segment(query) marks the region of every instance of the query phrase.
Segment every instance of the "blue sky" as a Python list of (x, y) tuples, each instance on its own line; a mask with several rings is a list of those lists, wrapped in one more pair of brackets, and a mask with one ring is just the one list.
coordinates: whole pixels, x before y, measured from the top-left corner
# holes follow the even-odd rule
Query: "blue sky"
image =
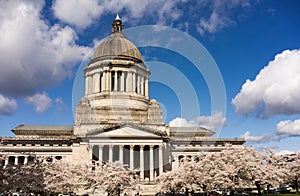
[[(92, 52), (99, 42), (110, 34), (112, 22), (118, 12), (128, 30), (133, 42), (137, 43), (134, 32), (145, 25), (165, 26), (174, 31), (179, 30), (180, 37), (170, 36), (170, 42), (182, 44), (183, 39), (193, 37), (195, 42), (202, 44), (203, 48), (198, 55), (208, 52), (203, 58), (213, 59), (215, 63), (205, 65), (202, 70), (197, 68), (188, 57), (158, 43), (140, 47), (144, 60), (152, 73), (150, 80), (150, 97), (158, 100), (163, 109), (166, 122), (172, 125), (189, 126), (206, 126), (217, 131), (216, 137), (245, 137), (247, 144), (258, 148), (269, 147), (279, 152), (285, 150), (296, 152), (300, 150), (299, 140), (300, 132), (300, 90), (300, 2), (296, 0), (260, 1), (238, 1), (234, 0), (222, 1), (182, 1), (178, 0), (170, 1), (161, 0), (153, 1), (99, 1), (95, 0), (83, 1), (78, 0), (62, 1), (10, 1), (0, 1), (0, 119), (2, 136), (12, 136), (11, 129), (21, 124), (73, 125), (72, 93), (76, 74), (84, 57)], [(215, 81), (221, 79), (224, 84), (224, 92), (206, 78), (214, 79), (214, 75), (208, 77), (203, 71), (207, 69), (215, 74)], [(192, 45), (183, 49), (189, 54), (199, 51)], [(214, 100), (224, 103), (221, 107), (214, 107)], [(149, 36), (149, 42), (158, 40), (154, 37)], [(80, 86), (75, 86), (75, 91), (80, 91)], [(221, 97), (215, 97), (219, 92)], [(217, 66), (217, 73), (213, 66)]]

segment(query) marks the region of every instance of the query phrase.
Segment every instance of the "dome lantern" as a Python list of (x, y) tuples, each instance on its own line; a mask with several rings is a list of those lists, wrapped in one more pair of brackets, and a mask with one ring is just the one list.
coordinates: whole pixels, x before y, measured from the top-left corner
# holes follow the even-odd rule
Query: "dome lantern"
[(112, 25), (112, 33), (122, 33), (123, 28), (124, 30), (124, 25), (122, 24), (122, 20), (120, 18), (118, 14), (117, 15)]
[(119, 15), (117, 15), (112, 24), (112, 32), (110, 36), (106, 39), (102, 41), (98, 47), (96, 49), (92, 57), (90, 64), (99, 61), (103, 60), (120, 59), (125, 59), (134, 61), (138, 63), (142, 63), (142, 57), (139, 50), (138, 49), (131, 41), (129, 41), (123, 33), (124, 26), (121, 19), (120, 19)]

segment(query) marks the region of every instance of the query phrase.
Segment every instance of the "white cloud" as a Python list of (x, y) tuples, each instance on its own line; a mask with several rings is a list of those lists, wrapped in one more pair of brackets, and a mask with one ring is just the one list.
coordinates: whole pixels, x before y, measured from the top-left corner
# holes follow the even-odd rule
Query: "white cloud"
[(184, 118), (183, 118), (178, 117), (174, 119), (169, 122), (169, 126), (174, 127), (195, 127), (198, 126), (193, 123), (189, 121)]
[(271, 140), (271, 136), (266, 134), (260, 135), (253, 135), (248, 131), (245, 132), (245, 133), (241, 135), (241, 138), (244, 138), (247, 142), (258, 143), (262, 143), (269, 142)]
[(36, 112), (40, 113), (45, 111), (52, 105), (52, 101), (50, 97), (44, 92), (42, 93), (37, 93), (34, 95), (26, 98), (26, 102), (30, 103), (30, 104), (34, 105), (35, 109)]
[(300, 119), (298, 119), (293, 121), (292, 120), (288, 120), (280, 121), (276, 126), (275, 132), (276, 133), (272, 134), (252, 135), (249, 131), (247, 131), (243, 134), (240, 136), (243, 138), (247, 141), (253, 143), (264, 143), (274, 141), (279, 141), (286, 138), (291, 137), (300, 136)]
[(286, 50), (275, 56), (274, 60), (268, 63), (268, 65), (259, 72), (254, 81), (247, 80), (243, 85), (241, 90), (232, 101), (232, 103), (235, 107), (236, 112), (246, 115), (254, 113), (261, 117), (268, 117), (272, 115), (282, 114), (286, 115), (299, 114), (300, 110), (299, 104), (300, 96), (299, 85), (300, 87), (300, 49), (295, 50)]
[(286, 155), (295, 154), (295, 152), (294, 151), (286, 150), (281, 150), (281, 151), (274, 153), (277, 155)]
[(231, 21), (227, 16), (220, 16), (218, 12), (213, 11), (209, 19), (204, 19), (203, 17), (201, 18), (199, 23), (197, 26), (197, 30), (202, 36), (207, 32), (212, 34), (217, 32), (219, 30), (223, 28), (232, 22)]
[[(233, 10), (242, 10), (240, 9), (250, 7), (250, 0), (240, 0), (222, 1), (218, 0), (212, 1), (196, 1), (192, 3), (185, 0), (152, 0), (147, 1), (133, 0), (128, 1), (120, 0), (70, 0), (66, 1), (62, 0), (55, 0), (52, 8), (56, 17), (65, 23), (73, 25), (79, 28), (83, 29), (89, 26), (104, 15), (110, 13), (114, 14), (119, 13), (122, 19), (127, 22), (134, 24), (141, 21), (142, 22), (151, 19), (157, 24), (162, 25), (171, 25), (179, 19), (182, 19), (180, 24), (176, 24), (176, 28), (184, 28), (186, 31), (186, 24), (191, 23), (195, 24), (196, 20), (197, 31), (202, 35), (206, 33), (212, 34), (225, 27), (235, 23), (233, 16)], [(182, 18), (188, 10), (190, 18)], [(207, 17), (203, 14), (198, 15), (200, 13), (208, 13)], [(186, 22), (184, 26), (182, 26), (182, 22)], [(240, 18), (239, 14), (236, 18)]]
[(221, 1), (215, 0), (217, 1), (210, 1), (210, 5), (211, 12), (208, 17), (201, 17), (199, 22), (197, 25), (197, 30), (202, 36), (206, 33), (214, 34), (215, 33), (221, 29), (232, 24), (235, 24), (235, 21), (231, 18), (231, 14), (235, 8), (236, 9), (245, 8), (250, 6), (250, 2), (248, 0), (240, 1), (233, 0), (231, 1)]
[(68, 108), (67, 104), (61, 99), (63, 98), (57, 97), (55, 100), (55, 106), (57, 110), (67, 110)]
[(18, 108), (18, 104), (17, 103), (14, 99), (10, 99), (0, 94), (0, 114), (3, 115), (10, 115)]
[(168, 19), (176, 20), (178, 18), (182, 15), (181, 11), (177, 7), (177, 3), (182, 2), (179, 0), (164, 0), (148, 1), (132, 0), (128, 1), (120, 0), (70, 0), (66, 1), (62, 0), (56, 0), (53, 4), (53, 8), (55, 16), (62, 21), (80, 28), (85, 28), (92, 24), (95, 20), (101, 18), (102, 15), (109, 13), (116, 13), (120, 12), (121, 16), (125, 21), (129, 19), (138, 20), (143, 20), (145, 16), (150, 14), (157, 17), (157, 22), (163, 24)]
[(62, 99), (57, 97), (55, 100), (55, 103), (59, 105), (64, 105), (64, 103)]
[(56, 17), (65, 22), (76, 26), (82, 28), (84, 28), (91, 24), (93, 21), (95, 19), (101, 15), (104, 7), (100, 6), (97, 0), (67, 0), (69, 1), (61, 0), (55, 0), (53, 4), (53, 10)]
[(41, 90), (46, 87), (58, 84), (71, 74), (76, 62), (81, 60), (84, 55), (89, 51), (89, 48), (77, 45), (75, 42), (77, 36), (74, 30), (67, 26), (63, 27), (57, 24), (49, 27), (48, 23), (40, 18), (40, 12), (44, 5), (41, 1), (0, 1), (1, 10), (0, 17), (0, 66), (1, 70), (0, 75), (0, 93), (10, 96), (23, 96), (31, 95), (37, 91)]
[(300, 119), (299, 119), (292, 121), (293, 120), (288, 120), (280, 121), (276, 126), (276, 134), (281, 135), (298, 136), (300, 136)]
[(224, 126), (225, 122), (226, 124), (226, 119), (223, 114), (222, 112), (216, 112), (211, 116), (200, 116), (192, 120), (187, 120), (183, 118), (178, 117), (169, 122), (169, 126), (174, 127), (204, 127), (208, 129), (213, 129), (220, 126)]

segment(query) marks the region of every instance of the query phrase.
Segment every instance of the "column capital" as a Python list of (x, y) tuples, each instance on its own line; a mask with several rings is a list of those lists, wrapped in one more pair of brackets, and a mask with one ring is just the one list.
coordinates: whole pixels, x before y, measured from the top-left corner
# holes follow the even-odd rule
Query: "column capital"
[(102, 149), (103, 147), (103, 145), (98, 145), (99, 149)]
[(155, 145), (149, 145), (150, 150), (153, 150), (154, 146)]
[(124, 148), (124, 146), (125, 145), (121, 144), (120, 143), (119, 148)]
[(140, 145), (140, 150), (144, 150), (145, 145)]
[(115, 145), (112, 144), (108, 145), (110, 149), (114, 147), (114, 146)]
[(130, 145), (130, 150), (133, 150), (135, 145)]

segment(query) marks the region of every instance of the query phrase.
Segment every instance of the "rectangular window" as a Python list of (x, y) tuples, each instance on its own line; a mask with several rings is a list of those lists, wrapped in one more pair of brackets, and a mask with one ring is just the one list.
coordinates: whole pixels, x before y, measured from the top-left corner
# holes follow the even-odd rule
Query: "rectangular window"
[(111, 91), (114, 91), (115, 79), (115, 71), (112, 71), (111, 74)]
[(101, 72), (100, 75), (99, 87), (99, 89), (100, 87), (99, 92), (102, 92), (103, 89), (102, 88), (103, 72)]
[(139, 83), (138, 85), (139, 80), (138, 82), (138, 76), (136, 73), (135, 78), (135, 84), (136, 82), (135, 87), (135, 92), (138, 93)]
[(124, 92), (128, 91), (127, 90), (126, 85), (127, 87), (127, 83), (126, 83), (128, 75), (127, 72), (124, 72), (124, 79), (123, 77), (124, 81), (123, 79), (124, 88)]
[(117, 73), (117, 91), (121, 91), (121, 79), (122, 73), (123, 72), (119, 71)]

